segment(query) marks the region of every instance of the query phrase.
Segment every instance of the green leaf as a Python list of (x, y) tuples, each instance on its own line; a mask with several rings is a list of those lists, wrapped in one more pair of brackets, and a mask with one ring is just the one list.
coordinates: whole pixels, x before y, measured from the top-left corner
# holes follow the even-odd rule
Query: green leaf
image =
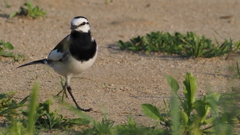
[(6, 49), (13, 50), (14, 48), (12, 44), (8, 42), (2, 42), (3, 45)]
[(18, 13), (17, 11), (14, 12), (9, 15), (9, 18), (11, 18), (15, 17)]
[(181, 111), (181, 113), (182, 119), (185, 125), (187, 125), (189, 120), (188, 115), (183, 111)]
[(197, 85), (196, 78), (190, 73), (186, 73), (185, 79), (183, 83), (184, 83), (184, 94), (189, 107), (191, 107), (195, 101), (195, 93), (197, 89)]
[(5, 49), (3, 47), (0, 47), (0, 52), (1, 52)]
[(179, 85), (177, 81), (173, 78), (165, 74), (166, 75), (164, 75), (167, 80), (167, 81), (171, 88), (174, 93), (177, 94), (178, 88), (179, 90)]
[(137, 124), (136, 123), (132, 117), (129, 117), (127, 125), (131, 127), (136, 127)]
[(37, 105), (36, 105), (38, 94), (39, 85), (36, 83), (35, 83), (32, 89), (32, 91), (30, 97), (30, 101), (28, 107), (28, 111), (29, 111), (28, 115), (27, 130), (28, 133), (31, 134), (33, 133), (35, 129), (34, 126), (35, 121), (36, 117), (36, 113)]
[(42, 104), (43, 108), (43, 110), (44, 110), (48, 113), (50, 113), (50, 105), (52, 105), (52, 101), (53, 100), (49, 99), (47, 100)]
[(15, 54), (11, 52), (1, 51), (0, 54), (1, 56), (8, 57), (14, 57), (15, 55)]
[(207, 95), (204, 97), (204, 100), (208, 103), (211, 108), (211, 110), (212, 108), (214, 112), (217, 113), (218, 113), (218, 108), (217, 103), (220, 97), (220, 94), (218, 93), (211, 93)]
[(21, 105), (25, 104), (29, 97), (30, 96), (26, 96), (24, 99), (19, 102), (19, 105)]
[(208, 124), (212, 124), (212, 123), (214, 119), (214, 117), (210, 117), (212, 118), (205, 119), (204, 123)]
[(200, 117), (200, 122), (203, 123), (204, 123), (205, 120), (208, 115), (209, 117), (210, 109), (211, 109), (209, 105), (206, 100), (198, 100), (194, 103), (194, 107), (197, 112), (199, 119)]
[(141, 106), (144, 114), (153, 119), (159, 120), (163, 120), (158, 109), (154, 106), (150, 104), (142, 104)]
[(90, 121), (86, 119), (78, 118), (73, 118), (75, 119), (71, 119), (68, 121), (72, 124), (81, 125), (86, 125), (90, 123)]

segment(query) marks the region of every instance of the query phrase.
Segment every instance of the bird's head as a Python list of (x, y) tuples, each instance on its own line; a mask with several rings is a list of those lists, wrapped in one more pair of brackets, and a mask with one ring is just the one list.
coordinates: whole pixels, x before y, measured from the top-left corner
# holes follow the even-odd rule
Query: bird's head
[(90, 25), (87, 19), (88, 18), (86, 18), (82, 16), (78, 16), (74, 18), (73, 18), (71, 22), (71, 28), (69, 28), (73, 31), (77, 31), (79, 32), (88, 33), (90, 30)]

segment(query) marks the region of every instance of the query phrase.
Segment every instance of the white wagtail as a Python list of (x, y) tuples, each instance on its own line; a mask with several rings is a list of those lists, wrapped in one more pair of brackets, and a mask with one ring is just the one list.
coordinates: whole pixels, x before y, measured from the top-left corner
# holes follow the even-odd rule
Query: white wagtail
[(96, 60), (98, 47), (96, 42), (94, 38), (92, 38), (90, 29), (90, 25), (86, 17), (80, 16), (76, 16), (78, 17), (73, 18), (71, 22), (71, 33), (67, 36), (59, 43), (57, 45), (49, 54), (47, 59), (43, 59), (34, 61), (20, 66), (17, 68), (21, 67), (34, 64), (46, 64), (53, 68), (57, 73), (65, 77), (66, 81), (63, 90), (66, 95), (66, 90), (68, 91), (70, 95), (78, 109), (82, 110), (83, 111), (89, 111), (92, 109), (84, 109), (79, 106), (76, 101), (71, 91), (70, 82), (71, 77), (74, 75), (83, 73), (83, 72), (91, 67), (95, 61)]

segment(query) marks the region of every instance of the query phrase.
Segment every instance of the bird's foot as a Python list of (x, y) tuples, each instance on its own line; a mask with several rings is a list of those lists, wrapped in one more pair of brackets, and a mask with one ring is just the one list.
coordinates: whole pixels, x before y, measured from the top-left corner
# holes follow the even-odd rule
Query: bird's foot
[(93, 108), (85, 109), (81, 108), (77, 103), (71, 91), (72, 90), (70, 86), (67, 87), (68, 93), (69, 93), (77, 108), (82, 111), (87, 112), (91, 111), (92, 109)]
[(88, 112), (92, 111), (92, 108), (86, 109), (80, 108), (78, 105), (77, 107), (78, 109), (85, 112)]

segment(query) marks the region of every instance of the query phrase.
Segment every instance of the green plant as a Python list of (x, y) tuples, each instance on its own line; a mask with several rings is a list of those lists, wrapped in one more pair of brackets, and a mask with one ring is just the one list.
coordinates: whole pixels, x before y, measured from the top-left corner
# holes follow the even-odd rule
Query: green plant
[(113, 0), (105, 0), (105, 4), (109, 4), (113, 2)]
[(8, 49), (9, 50), (13, 50), (14, 48), (12, 44), (8, 42), (4, 42), (3, 40), (0, 40), (0, 55), (6, 57), (12, 57), (15, 55), (12, 53), (7, 52), (4, 50)]
[(144, 135), (167, 135), (167, 134), (164, 130), (160, 128), (156, 129), (151, 127), (145, 127), (137, 125), (137, 124), (133, 119), (133, 118), (129, 117), (131, 118), (129, 118), (127, 123), (123, 125), (119, 125), (115, 126), (112, 134), (117, 135), (141, 135), (139, 134)]
[(113, 124), (114, 122), (110, 120), (106, 119), (108, 118), (103, 118), (101, 122), (94, 121), (93, 124), (92, 128), (88, 128), (83, 130), (82, 134), (87, 135), (111, 135), (111, 130), (113, 126)]
[(225, 109), (224, 110), (223, 114), (222, 112), (223, 118), (222, 116), (222, 121), (226, 121), (227, 123), (232, 124), (239, 123), (240, 119), (240, 102), (239, 104), (240, 98), (240, 88), (238, 87), (234, 87), (230, 89), (232, 90), (227, 92), (223, 94), (222, 94), (219, 100), (220, 109), (221, 108)]
[[(52, 102), (51, 100), (47, 100), (43, 103), (39, 103), (34, 106), (37, 106), (36, 111), (36, 116), (34, 124), (38, 129), (45, 129), (49, 130), (56, 129), (67, 129), (74, 126), (75, 125), (85, 125), (89, 123), (90, 122), (84, 119), (79, 118), (71, 119), (65, 118), (63, 115), (59, 114), (58, 113), (56, 110), (52, 112), (50, 109), (50, 104), (51, 106)], [(29, 116), (29, 111), (23, 110), (22, 113), (25, 116)]]
[(10, 8), (11, 6), (11, 4), (10, 6), (6, 0), (4, 0), (4, 3), (6, 8)]
[(240, 40), (237, 42), (236, 42), (233, 48), (234, 52), (240, 53), (240, 49), (239, 51), (240, 45)]
[(191, 32), (187, 32), (186, 37), (181, 38), (181, 39), (184, 43), (182, 45), (183, 49), (180, 54), (184, 56), (204, 57), (210, 58), (211, 57), (222, 56), (222, 55), (230, 53), (232, 50), (232, 46), (234, 45), (231, 39), (230, 40), (226, 40), (221, 44), (216, 41), (217, 43), (215, 46), (210, 39), (205, 38), (205, 36), (200, 37), (196, 35), (197, 34)]
[[(35, 84), (30, 95), (30, 100), (27, 109), (21, 109), (21, 113), (15, 113), (16, 111), (12, 109), (16, 108), (16, 101), (12, 100), (13, 95), (12, 93), (6, 94), (1, 94), (0, 97), (0, 104), (5, 106), (3, 107), (5, 108), (0, 108), (1, 113), (5, 116), (6, 113), (10, 114), (14, 114), (14, 118), (9, 119), (8, 123), (4, 129), (0, 133), (8, 134), (13, 135), (17, 134), (21, 135), (30, 134), (28, 135), (36, 134), (41, 131), (39, 129), (49, 130), (58, 129), (68, 129), (76, 125), (81, 126), (88, 125), (89, 123), (90, 122), (86, 119), (82, 118), (75, 118), (71, 119), (67, 118), (60, 114), (58, 114), (56, 110), (52, 112), (50, 109), (50, 105), (52, 104), (51, 100), (47, 100), (43, 103), (41, 103), (37, 102), (38, 94), (38, 84)], [(20, 107), (24, 106), (22, 104), (26, 102), (28, 97), (26, 97), (21, 101), (17, 107)], [(6, 106), (10, 103), (14, 102), (14, 106), (10, 108), (4, 107)]]
[[(169, 105), (164, 99), (165, 109), (160, 109), (153, 105), (149, 104), (142, 104), (143, 113), (150, 118), (157, 120), (157, 123), (153, 126), (149, 127), (145, 126), (139, 126), (131, 116), (126, 124), (113, 125), (114, 121), (107, 119), (105, 114), (103, 120), (99, 122), (65, 102), (62, 102), (62, 105), (82, 118), (69, 119), (57, 113), (57, 111), (51, 111), (50, 109), (52, 102), (51, 100), (47, 100), (43, 103), (37, 102), (38, 92), (38, 85), (35, 84), (30, 95), (30, 101), (27, 110), (22, 109), (22, 113), (18, 113), (14, 118), (9, 121), (10, 122), (0, 133), (13, 135), (17, 134), (22, 135), (29, 134), (38, 134), (41, 130), (38, 129), (53, 130), (60, 130), (65, 129), (68, 133), (71, 126), (80, 126), (80, 131), (74, 131), (75, 134), (98, 135), (122, 135), (120, 134), (129, 135), (135, 134), (148, 135), (177, 135), (182, 134), (186, 135), (193, 134), (233, 134), (233, 126), (235, 123), (239, 123), (240, 117), (239, 98), (240, 96), (239, 91), (240, 89), (232, 88), (232, 92), (226, 93), (221, 95), (218, 93), (210, 93), (203, 97), (198, 99), (195, 95), (197, 88), (196, 78), (191, 73), (187, 73), (185, 77), (183, 91), (183, 96), (178, 96), (179, 84), (175, 79), (165, 74), (166, 79), (172, 90), (172, 94)], [(11, 102), (13, 95), (10, 94), (0, 95), (0, 102), (5, 101), (1, 104)], [(27, 98), (20, 102), (26, 102)], [(61, 101), (61, 97), (57, 100)]]
[(43, 17), (46, 15), (46, 11), (45, 11), (38, 6), (36, 6), (34, 7), (32, 2), (30, 1), (27, 2), (29, 3), (25, 3), (23, 4), (25, 5), (20, 7), (20, 11), (19, 12), (15, 12), (11, 13), (9, 17), (11, 18), (17, 16), (17, 15), (20, 16), (26, 16), (36, 19), (34, 18)]
[(9, 42), (5, 42), (2, 40), (0, 40), (0, 56), (7, 57), (11, 57), (16, 61), (17, 61), (22, 58), (24, 58), (24, 56), (22, 55), (12, 53), (14, 52), (9, 52), (5, 50), (13, 50), (14, 48), (14, 46)]
[(177, 54), (182, 56), (191, 57), (189, 56), (198, 57), (208, 57), (206, 58), (212, 57), (221, 56), (225, 54), (228, 54), (234, 50), (235, 51), (239, 49), (239, 43), (234, 44), (232, 40), (226, 40), (221, 44), (219, 44), (216, 39), (217, 45), (213, 44), (211, 40), (206, 38), (205, 36), (199, 36), (195, 33), (191, 32), (187, 32), (186, 34), (183, 34), (176, 32), (172, 35), (168, 32), (164, 33), (160, 32), (152, 32), (144, 36), (140, 36), (130, 39), (130, 41), (124, 42), (120, 40), (117, 43), (120, 47), (121, 50), (128, 49), (134, 51), (156, 52), (164, 52), (170, 54)]
[(0, 94), (0, 116), (4, 116), (5, 117), (9, 120), (13, 119), (12, 118), (17, 116), (18, 114), (18, 113), (17, 109), (23, 106), (25, 106), (25, 104), (29, 96), (25, 97), (24, 99), (19, 102), (16, 101), (12, 99), (16, 93), (17, 92), (10, 92), (6, 93)]
[(35, 104), (37, 100), (38, 90), (38, 85), (36, 84), (34, 84), (32, 91), (30, 95), (30, 101), (28, 107), (29, 114), (26, 123), (23, 123), (21, 118), (18, 116), (13, 119), (11, 119), (11, 123), (7, 126), (3, 132), (5, 133), (3, 134), (16, 135), (30, 135), (37, 134), (37, 133), (36, 129), (35, 131), (34, 120), (36, 116), (35, 110), (36, 108)]
[(64, 89), (65, 87), (64, 79), (61, 77), (60, 78), (60, 83), (62, 87), (62, 89), (55, 97), (59, 96), (62, 92), (62, 102), (64, 102), (64, 97), (68, 98), (67, 91)]
[(220, 93), (212, 93), (208, 94), (201, 99), (196, 99), (195, 95), (197, 88), (197, 84), (196, 79), (191, 73), (187, 73), (185, 77), (183, 91), (184, 98), (181, 98), (177, 93), (179, 89), (179, 85), (175, 79), (165, 74), (165, 76), (171, 88), (173, 95), (171, 99), (171, 102), (169, 106), (165, 104), (167, 112), (166, 114), (160, 113), (159, 109), (154, 106), (150, 104), (143, 104), (142, 107), (144, 114), (153, 119), (158, 120), (161, 125), (171, 134), (200, 134), (219, 133), (218, 130), (219, 127), (223, 127), (221, 129), (222, 134), (228, 134), (231, 130), (230, 123), (227, 123), (225, 118), (224, 120), (225, 113), (219, 111), (218, 106), (218, 102), (220, 97)]

